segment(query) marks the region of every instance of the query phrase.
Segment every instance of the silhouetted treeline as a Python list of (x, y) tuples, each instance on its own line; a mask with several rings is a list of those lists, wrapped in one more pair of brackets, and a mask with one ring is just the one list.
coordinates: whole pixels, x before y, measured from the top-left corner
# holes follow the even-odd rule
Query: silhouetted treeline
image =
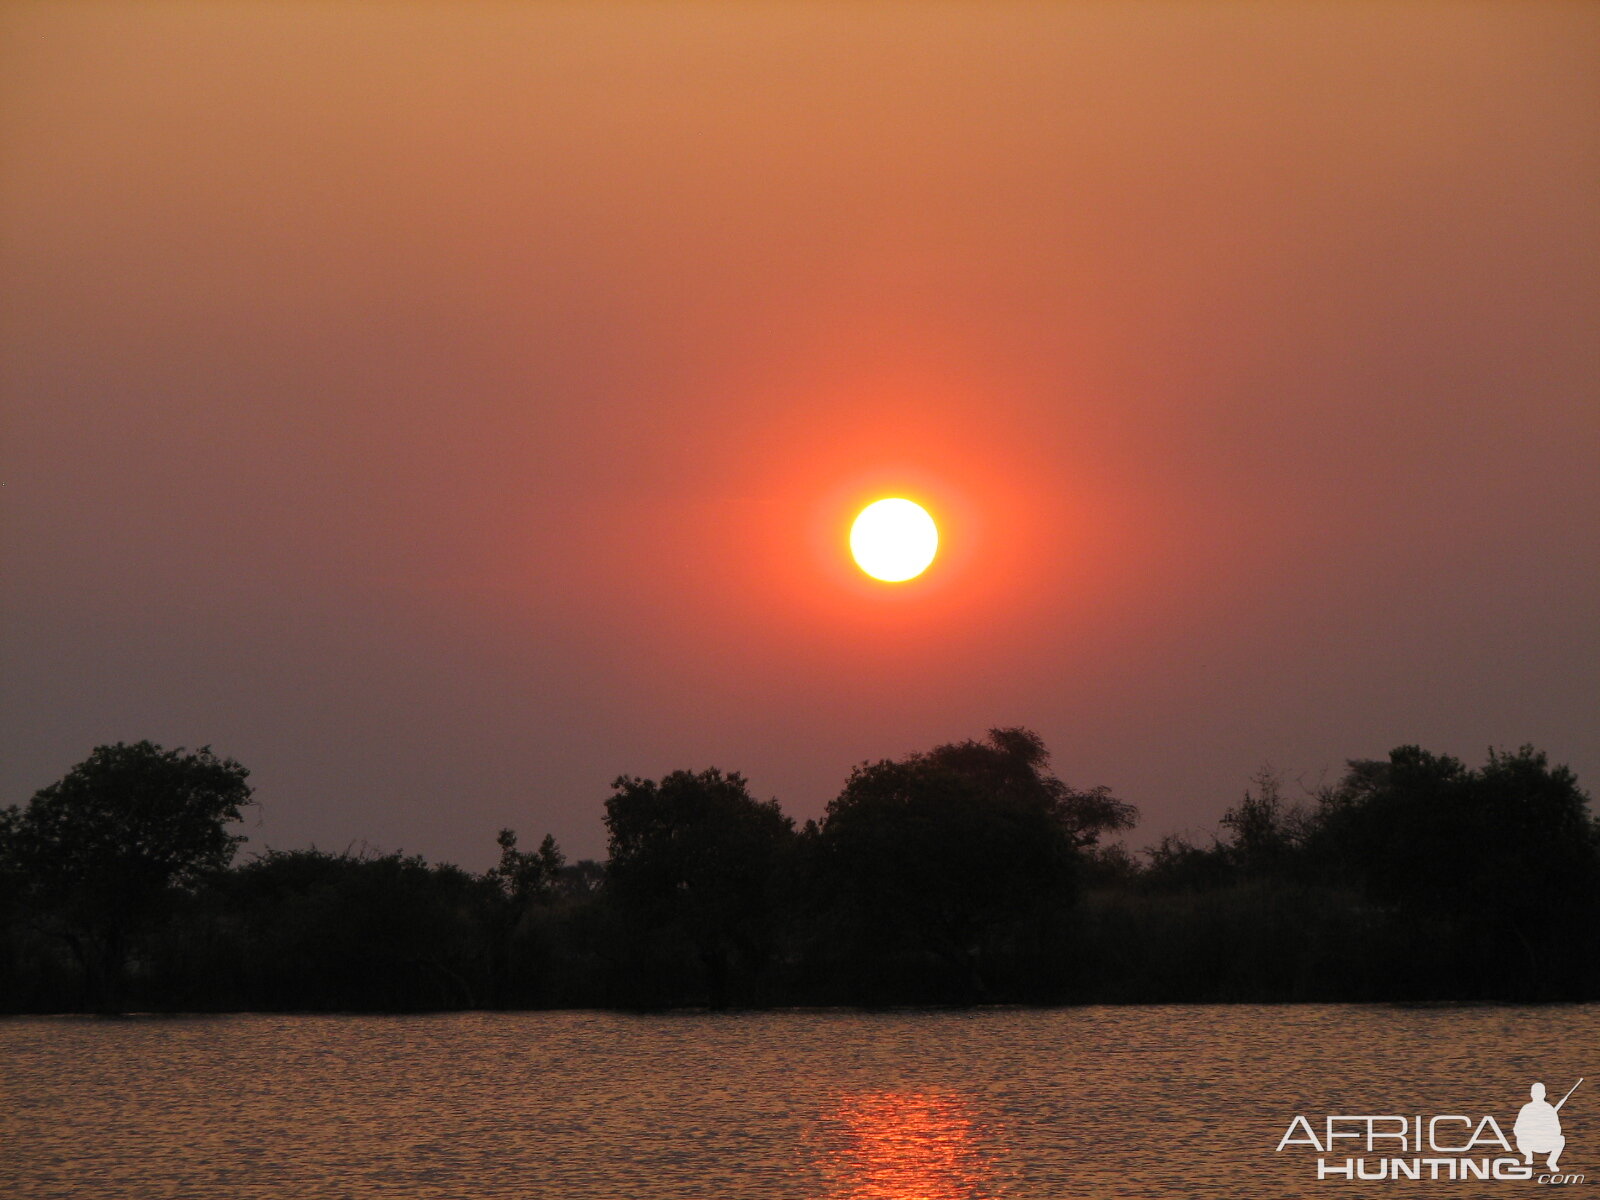
[(1377, 761), (1352, 761), (1342, 779), (1291, 803), (1277, 777), (1263, 772), (1207, 838), (1168, 837), (1138, 854), (1104, 839), (1133, 827), (1137, 813), (1102, 787), (1078, 791), (1054, 776), (1038, 735), (1014, 727), (904, 758), (857, 766), (820, 821), (798, 827), (774, 802), (753, 798), (742, 775), (715, 770), (616, 780), (605, 806), (609, 861), (568, 863), (552, 837), (526, 851), (510, 829), (499, 832), (500, 862), (482, 875), (397, 854), (276, 850), (233, 862), (239, 840), (228, 829), (251, 801), (246, 769), (231, 760), (140, 744), (105, 746), (26, 805), (0, 810), (0, 1011), (297, 1010), (1339, 1000), (1571, 1000), (1600, 998), (1600, 830), (1572, 773), (1530, 748), (1494, 754), (1479, 769), (1408, 745)]

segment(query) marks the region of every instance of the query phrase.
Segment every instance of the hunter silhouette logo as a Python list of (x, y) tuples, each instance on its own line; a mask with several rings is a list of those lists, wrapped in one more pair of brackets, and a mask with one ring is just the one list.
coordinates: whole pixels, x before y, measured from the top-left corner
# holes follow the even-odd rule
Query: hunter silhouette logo
[(1535, 1082), (1530, 1089), (1531, 1101), (1522, 1106), (1514, 1126), (1514, 1134), (1518, 1151), (1524, 1154), (1527, 1163), (1531, 1165), (1535, 1154), (1548, 1155), (1547, 1166), (1553, 1172), (1557, 1169), (1560, 1156), (1567, 1142), (1562, 1132), (1559, 1111), (1583, 1081), (1581, 1077), (1554, 1107), (1545, 1100), (1546, 1090), (1543, 1083)]
[[(1567, 1144), (1559, 1112), (1583, 1082), (1581, 1077), (1555, 1105), (1548, 1103), (1544, 1083), (1533, 1083), (1512, 1127), (1515, 1149), (1493, 1114), (1475, 1119), (1465, 1115), (1328, 1115), (1319, 1132), (1305, 1115), (1296, 1115), (1277, 1146), (1279, 1153), (1292, 1146), (1309, 1146), (1317, 1150), (1316, 1175), (1317, 1179), (1406, 1180), (1530, 1180), (1542, 1184), (1574, 1184), (1586, 1182), (1583, 1174), (1559, 1173), (1559, 1163)], [(1360, 1156), (1334, 1157), (1342, 1151), (1360, 1151)], [(1535, 1157), (1544, 1158), (1543, 1169), (1535, 1168)]]

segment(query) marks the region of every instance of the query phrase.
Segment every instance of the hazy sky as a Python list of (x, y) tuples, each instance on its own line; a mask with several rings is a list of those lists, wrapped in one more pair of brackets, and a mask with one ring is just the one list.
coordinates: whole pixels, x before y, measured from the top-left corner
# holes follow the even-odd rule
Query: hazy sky
[[(819, 815), (854, 764), (1017, 723), (1039, 730), (1069, 783), (1110, 786), (1146, 814), (1132, 842), (1211, 825), (1263, 762), (1310, 781), (1407, 741), (1479, 762), (1488, 747), (1533, 743), (1600, 784), (1600, 6), (1580, 4), (237, 4), (11, 3), (0, 10), (0, 690), (0, 802), (21, 802), (104, 741), (208, 744), (250, 766), (263, 807), (248, 827), (252, 848), (368, 843), (486, 867), (502, 824), (596, 856), (612, 777), (721, 765), (800, 818)], [(891, 493), (920, 498), (943, 525), (945, 552), (917, 585), (872, 585), (847, 562), (844, 537), (855, 506)]]

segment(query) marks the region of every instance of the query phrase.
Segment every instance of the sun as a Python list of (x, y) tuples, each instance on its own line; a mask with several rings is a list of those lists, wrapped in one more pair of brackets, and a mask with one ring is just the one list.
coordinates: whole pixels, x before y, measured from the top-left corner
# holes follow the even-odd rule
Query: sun
[(927, 511), (915, 502), (902, 498), (886, 498), (870, 504), (858, 514), (852, 526), (849, 540), (852, 554), (857, 564), (868, 575), (883, 582), (903, 582), (921, 575), (933, 561), (938, 549), (939, 537), (937, 526)]

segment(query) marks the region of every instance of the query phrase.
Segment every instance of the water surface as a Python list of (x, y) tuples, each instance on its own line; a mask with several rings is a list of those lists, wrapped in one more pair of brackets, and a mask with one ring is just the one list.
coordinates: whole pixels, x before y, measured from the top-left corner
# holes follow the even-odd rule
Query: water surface
[(866, 1014), (838, 1012), (641, 1016), (595, 1013), (13, 1019), (0, 1022), (0, 1196), (30, 1198), (236, 1200), (304, 1198), (663, 1200), (955, 1200), (1081, 1197), (1507, 1196), (1535, 1183), (1316, 1181), (1313, 1151), (1273, 1152), (1294, 1114), (1398, 1113), (1494, 1115), (1508, 1134), (1531, 1081), (1544, 1080), (1558, 1097), (1580, 1074), (1592, 1077), (1562, 1112), (1569, 1141), (1562, 1169), (1600, 1176), (1600, 1007), (1185, 1006)]

